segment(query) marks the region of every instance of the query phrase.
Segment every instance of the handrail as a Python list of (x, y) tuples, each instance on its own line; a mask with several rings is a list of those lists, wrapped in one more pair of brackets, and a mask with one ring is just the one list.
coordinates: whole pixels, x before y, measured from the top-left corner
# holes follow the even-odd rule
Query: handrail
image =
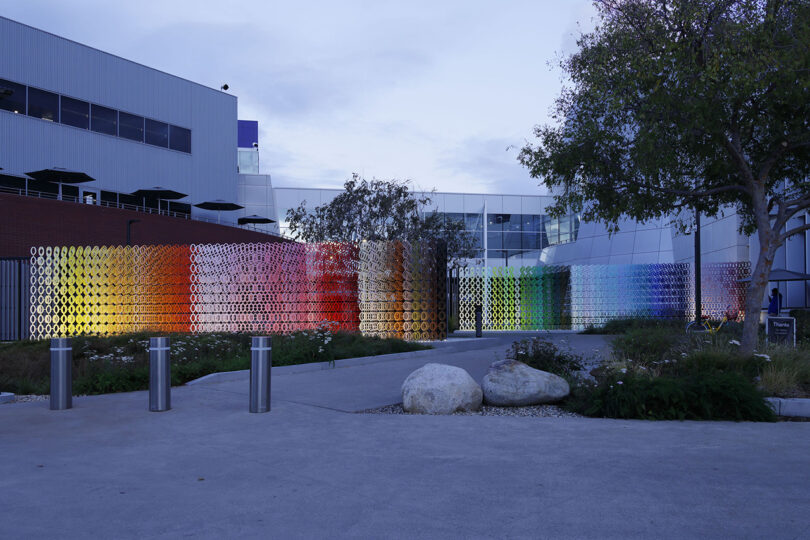
[[(263, 230), (257, 227), (253, 224), (246, 224), (242, 225), (229, 221), (223, 221), (201, 216), (193, 216), (187, 213), (154, 208), (111, 201), (99, 201), (93, 206), (101, 206), (109, 208), (114, 208), (182, 219), (206, 222), (245, 230), (245, 229), (282, 238), (286, 236), (272, 231)], [(7, 186), (0, 186), (0, 193), (7, 193), (21, 196), (25, 196), (53, 200), (59, 200), (57, 194), (33, 190), (31, 189), (15, 188)], [(68, 195), (62, 193), (61, 202), (70, 202), (80, 204), (89, 204), (82, 202), (80, 197)]]

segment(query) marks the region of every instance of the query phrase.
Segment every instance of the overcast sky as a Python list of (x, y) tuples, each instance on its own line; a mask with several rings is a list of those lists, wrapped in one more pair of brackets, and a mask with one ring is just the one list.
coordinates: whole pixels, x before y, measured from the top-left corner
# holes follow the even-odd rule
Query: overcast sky
[(562, 83), (555, 59), (574, 50), (576, 35), (593, 27), (594, 10), (589, 0), (419, 1), (308, 1), (144, 0), (125, 2), (110, 0), (27, 0), (23, 2), (0, 2), (1, 15), (217, 89), (225, 82), (239, 99), (239, 119), (259, 120), (262, 173), (273, 175), (274, 186), (338, 187), (355, 171), (368, 177), (410, 179), (420, 188), (446, 191), (539, 194), (541, 190), (515, 159), (519, 148), (531, 137), (533, 125), (546, 122)]

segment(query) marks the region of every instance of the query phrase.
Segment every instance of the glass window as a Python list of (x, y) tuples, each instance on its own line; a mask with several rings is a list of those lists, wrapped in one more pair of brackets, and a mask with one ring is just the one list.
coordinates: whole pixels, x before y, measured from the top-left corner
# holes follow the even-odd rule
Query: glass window
[(503, 246), (506, 249), (513, 250), (517, 250), (521, 249), (521, 239), (522, 233), (516, 232), (504, 232), (503, 235), (504, 235)]
[(63, 124), (84, 129), (89, 129), (89, 103), (84, 101), (79, 100), (64, 96), (61, 96), (61, 110), (60, 119)]
[(473, 232), (468, 232), (472, 241), (472, 248), (479, 249), (483, 247), (483, 231), (479, 231)]
[(448, 223), (452, 221), (459, 221), (464, 222), (465, 218), (463, 213), (445, 213), (445, 222)]
[(170, 125), (170, 147), (171, 149), (187, 153), (191, 153), (191, 131), (188, 129), (172, 125)]
[(29, 87), (28, 92), (28, 115), (33, 117), (42, 119), (53, 122), (58, 122), (59, 98), (57, 94)]
[(502, 249), (503, 245), (502, 235), (501, 231), (495, 232), (487, 231), (487, 250)]
[[(532, 231), (538, 233), (543, 233), (543, 227), (544, 215), (532, 215)], [(524, 233), (526, 230), (524, 227)]]
[(503, 221), (503, 230), (506, 231), (518, 232), (521, 231), (522, 219), (522, 214), (504, 214)]
[(259, 153), (254, 149), (238, 148), (238, 172), (241, 174), (259, 174)]
[(487, 227), (488, 231), (499, 231), (503, 230), (503, 214), (487, 214)]
[(20, 84), (0, 79), (0, 109), (15, 113), (26, 114), (26, 87)]
[(571, 216), (562, 216), (559, 221), (560, 224), (559, 229), (560, 239), (560, 243), (566, 243), (571, 241)]
[(168, 124), (149, 119), (145, 119), (145, 140), (147, 144), (168, 148), (168, 141), (169, 137), (168, 128)]
[(541, 235), (533, 233), (522, 233), (521, 238), (521, 248), (525, 250), (535, 250), (542, 249), (541, 240)]
[(557, 218), (551, 217), (546, 217), (545, 220), (544, 227), (549, 244), (551, 245), (559, 243), (559, 223)]
[(134, 115), (121, 111), (119, 114), (119, 136), (128, 139), (140, 142), (144, 142), (144, 118), (140, 116)]
[(91, 130), (93, 131), (110, 135), (117, 135), (117, 123), (118, 111), (105, 107), (94, 104), (91, 105)]
[(467, 230), (478, 231), (483, 230), (483, 217), (481, 213), (466, 213), (465, 216), (465, 226)]

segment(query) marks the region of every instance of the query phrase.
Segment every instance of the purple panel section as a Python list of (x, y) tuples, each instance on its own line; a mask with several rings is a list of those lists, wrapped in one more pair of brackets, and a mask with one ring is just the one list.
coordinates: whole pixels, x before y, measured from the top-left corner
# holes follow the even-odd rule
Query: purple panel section
[(258, 121), (244, 120), (238, 120), (238, 148), (252, 148), (254, 142), (258, 144)]

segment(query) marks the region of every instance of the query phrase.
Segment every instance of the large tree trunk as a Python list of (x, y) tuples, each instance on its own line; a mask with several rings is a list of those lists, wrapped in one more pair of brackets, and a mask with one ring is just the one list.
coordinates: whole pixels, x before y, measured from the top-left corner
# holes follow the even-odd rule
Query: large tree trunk
[(775, 252), (778, 247), (778, 232), (773, 231), (769, 226), (767, 230), (758, 230), (760, 248), (747, 290), (746, 304), (742, 340), (740, 349), (741, 353), (749, 355), (754, 352), (758, 343), (758, 336), (760, 316), (762, 303), (768, 284), (768, 278), (773, 263)]

